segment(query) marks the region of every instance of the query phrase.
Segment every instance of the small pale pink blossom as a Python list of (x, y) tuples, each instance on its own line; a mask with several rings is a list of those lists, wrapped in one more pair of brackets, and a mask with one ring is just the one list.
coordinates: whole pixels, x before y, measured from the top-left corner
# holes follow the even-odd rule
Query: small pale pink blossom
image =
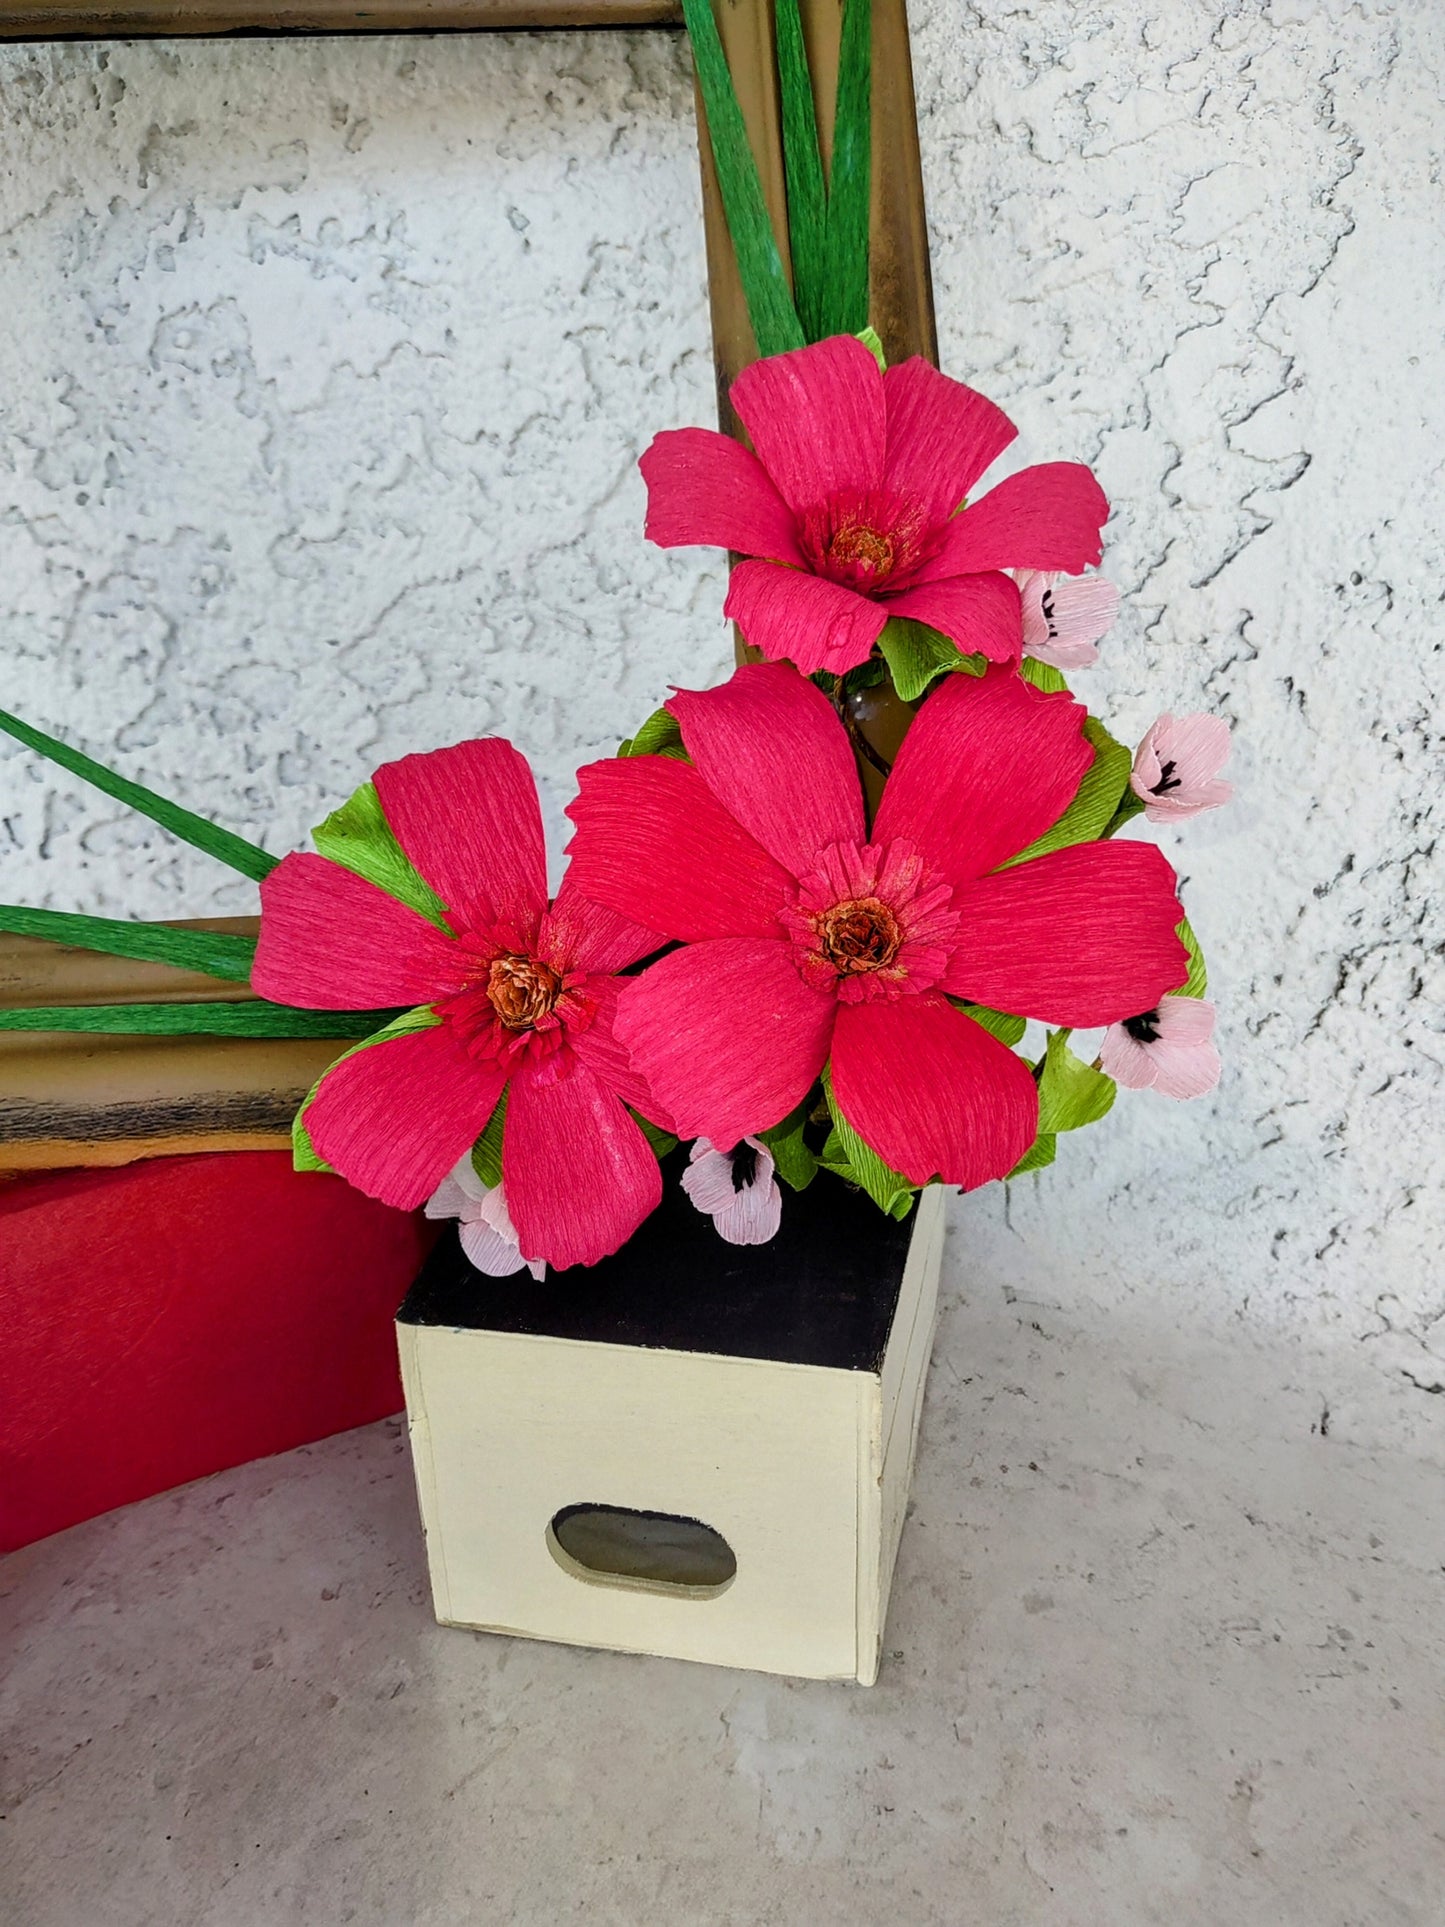
[(712, 1216), (716, 1230), (725, 1241), (737, 1245), (758, 1245), (770, 1241), (780, 1227), (782, 1202), (772, 1157), (765, 1144), (757, 1137), (748, 1137), (728, 1151), (720, 1151), (706, 1138), (698, 1138), (691, 1147), (689, 1169), (682, 1175), (681, 1184), (696, 1208)]
[(1049, 572), (1022, 571), (1016, 577), (1021, 599), (1023, 628), (1023, 654), (1062, 670), (1092, 666), (1098, 659), (1097, 642), (1113, 624), (1118, 613), (1119, 595), (1115, 585), (1099, 574), (1072, 578)]
[(1110, 1026), (1105, 1032), (1100, 1052), (1100, 1067), (1118, 1084), (1129, 1089), (1151, 1088), (1168, 1097), (1182, 1100), (1204, 1095), (1217, 1085), (1221, 1068), (1219, 1054), (1212, 1040), (1216, 1009), (1211, 1002), (1181, 995), (1164, 995), (1154, 1009)]
[(546, 1271), (545, 1261), (524, 1259), (508, 1210), (502, 1185), (489, 1189), (482, 1183), (467, 1152), (424, 1206), (428, 1219), (459, 1219), (459, 1238), (466, 1257), (477, 1270), (490, 1277), (509, 1277), (526, 1266), (539, 1282)]
[(1222, 718), (1202, 713), (1177, 717), (1165, 712), (1146, 733), (1135, 754), (1130, 783), (1135, 794), (1144, 802), (1146, 818), (1158, 822), (1179, 820), (1226, 803), (1233, 794), (1232, 785), (1216, 775), (1230, 753), (1230, 730)]

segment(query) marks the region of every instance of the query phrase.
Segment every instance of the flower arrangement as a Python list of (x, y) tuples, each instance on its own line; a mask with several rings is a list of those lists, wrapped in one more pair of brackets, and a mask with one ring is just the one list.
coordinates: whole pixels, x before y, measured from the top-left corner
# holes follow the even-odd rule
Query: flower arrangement
[[(751, 446), (699, 427), (664, 430), (641, 458), (652, 542), (721, 546), (737, 555), (724, 608), (754, 656), (718, 689), (677, 689), (616, 755), (580, 771), (566, 881), (551, 900), (536, 789), (522, 754), (501, 739), (473, 741), (388, 763), (314, 832), (315, 852), (277, 858), (160, 798), (10, 716), (0, 726), (260, 883), (258, 940), (9, 908), (0, 928), (201, 969), (256, 993), (230, 1003), (0, 1011), (0, 1027), (331, 1036), (351, 1043), (300, 1106), (293, 1133), (298, 1167), (333, 1172), (387, 1204), (456, 1219), (472, 1264), (489, 1275), (591, 1264), (622, 1246), (675, 1181), (726, 1240), (759, 1244), (776, 1232), (789, 1188), (847, 1181), (899, 1219), (933, 1183), (970, 1189), (1047, 1166), (1061, 1134), (1101, 1119), (1120, 1085), (1184, 1099), (1211, 1089), (1220, 1072), (1203, 962), (1160, 849), (1119, 833), (1135, 818), (1170, 824), (1226, 801), (1227, 727), (1212, 717), (1161, 715), (1132, 755), (1071, 693), (1063, 675), (1093, 664), (1119, 599), (1096, 567), (1109, 505), (1089, 469), (1064, 461), (1024, 469), (969, 497), (1017, 432), (992, 401), (915, 357), (889, 366), (867, 317), (866, 146), (856, 138), (867, 104), (866, 6), (848, 6), (832, 179), (825, 192), (793, 130), (788, 155), (796, 275), (787, 294), (705, 4), (685, 0), (731, 226), (761, 354), (730, 390)], [(901, 710), (902, 748), (886, 760), (858, 729), (858, 697), (883, 688)], [(782, 82), (796, 106), (800, 82), (786, 3), (778, 8)], [(1078, 1053), (1074, 1034), (1098, 1030), (1097, 1051)]]

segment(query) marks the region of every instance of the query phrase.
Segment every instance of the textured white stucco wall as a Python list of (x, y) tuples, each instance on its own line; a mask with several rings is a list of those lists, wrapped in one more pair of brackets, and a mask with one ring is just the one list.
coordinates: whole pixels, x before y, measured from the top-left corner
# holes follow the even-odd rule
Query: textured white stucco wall
[[(999, 399), (1023, 428), (1019, 457), (1093, 461), (1115, 505), (1106, 566), (1125, 592), (1125, 615), (1079, 692), (1133, 740), (1161, 708), (1217, 707), (1236, 727), (1238, 802), (1172, 839), (1221, 1002), (1226, 1075), (1214, 1100), (1182, 1108), (1145, 1095), (1063, 1150), (1055, 1170), (960, 1207), (974, 1275), (1032, 1300), (1296, 1333), (1303, 1374), (1340, 1427), (1362, 1373), (1411, 1433), (1445, 1418), (1439, 875), (1440, 449), (1445, 438), (1439, 112), (1445, 32), (1432, 0), (1365, 4), (915, 0), (915, 57), (945, 365)], [(535, 758), (557, 808), (578, 762), (612, 745), (676, 680), (713, 681), (729, 662), (717, 558), (647, 549), (634, 458), (656, 427), (711, 417), (690, 82), (672, 36), (9, 49), (0, 53), (0, 384), (4, 703), (119, 758), (138, 776), (284, 848), (384, 757), (476, 732), (505, 731)], [(100, 801), (0, 747), (0, 841), (6, 897), (156, 916), (246, 907), (247, 894)]]

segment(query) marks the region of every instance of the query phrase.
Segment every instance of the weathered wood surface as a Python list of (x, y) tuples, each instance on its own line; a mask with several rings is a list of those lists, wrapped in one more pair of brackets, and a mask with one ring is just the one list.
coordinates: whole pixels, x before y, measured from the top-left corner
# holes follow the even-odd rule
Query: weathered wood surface
[(12, 0), (0, 6), (0, 39), (27, 41), (187, 36), (510, 31), (678, 26), (682, 15), (676, 0), (379, 0), (375, 5), (358, 5), (355, 0), (309, 0), (304, 6), (269, 0), (134, 0), (122, 5), (77, 4), (75, 0)]

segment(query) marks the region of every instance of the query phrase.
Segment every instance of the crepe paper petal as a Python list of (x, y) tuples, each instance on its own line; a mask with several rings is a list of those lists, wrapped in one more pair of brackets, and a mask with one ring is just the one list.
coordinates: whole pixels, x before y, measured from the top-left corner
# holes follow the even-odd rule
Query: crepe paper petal
[(592, 1264), (619, 1248), (661, 1200), (662, 1184), (658, 1163), (639, 1128), (617, 1096), (570, 1050), (564, 1049), (523, 1069), (512, 1082), (503, 1155), (505, 1196), (521, 1249), (561, 1270), (573, 1264)]
[(141, 961), (152, 961), (242, 984), (249, 982), (256, 946), (254, 938), (237, 934), (68, 913), (14, 905), (0, 905), (0, 932)]
[(564, 968), (609, 975), (622, 970), (664, 946), (665, 937), (584, 896), (569, 873), (541, 926), (537, 944), (540, 955)]
[(137, 1003), (0, 1008), (0, 1031), (96, 1033), (118, 1035), (202, 1035), (266, 1038), (358, 1038), (389, 1023), (394, 1011), (333, 1011), (299, 1009), (283, 1004), (248, 998), (236, 1001), (147, 1004)]
[[(486, 1276), (499, 1278), (510, 1276), (528, 1267), (528, 1262), (523, 1256), (517, 1244), (483, 1219), (461, 1222), (458, 1235), (462, 1251), (474, 1269)], [(545, 1263), (534, 1260), (530, 1266), (533, 1277), (539, 1280), (545, 1273)]]
[[(1044, 696), (1008, 670), (992, 669), (982, 678), (950, 677), (930, 696), (909, 728), (883, 793), (872, 832), (875, 842), (908, 837), (955, 887), (994, 868), (1050, 828), (1069, 806), (1094, 755), (1083, 733), (1084, 710), (1065, 696)], [(998, 1002), (986, 991), (967, 993), (982, 1003)]]
[(1100, 562), (1102, 551), (1100, 532), (1109, 514), (1107, 500), (1090, 470), (1082, 464), (1060, 462), (1029, 467), (1005, 479), (953, 520), (941, 551), (919, 573), (920, 581), (1001, 569), (1063, 570), (1073, 575)]
[(725, 685), (703, 692), (677, 692), (669, 701), (697, 770), (731, 815), (796, 878), (815, 868), (819, 851), (835, 841), (862, 842), (866, 829), (857, 766), (837, 713), (823, 692), (788, 665), (754, 664), (740, 667)]
[(741, 1246), (767, 1244), (776, 1233), (781, 1223), (782, 1195), (774, 1175), (775, 1163), (766, 1145), (757, 1137), (748, 1137), (728, 1151), (719, 1150), (703, 1137), (692, 1145), (689, 1166), (680, 1181), (695, 1208), (712, 1217), (716, 1231), (726, 1242)]
[[(489, 1188), (478, 1179), (470, 1157), (465, 1155), (426, 1202), (425, 1215), (429, 1220), (459, 1220), (459, 1240), (464, 1253), (473, 1267), (489, 1277), (507, 1277), (530, 1265), (520, 1252), (500, 1182)], [(530, 1261), (531, 1274), (539, 1281), (545, 1271), (544, 1262)]]
[(281, 860), (247, 840), (174, 803), (0, 709), (0, 728), (35, 752), (160, 825), (171, 834), (253, 880), (261, 881)]
[(374, 782), (368, 781), (311, 833), (313, 842), (319, 855), (358, 875), (445, 931), (447, 927), (444, 905), (406, 857), (384, 816)]
[(1195, 996), (1166, 995), (1150, 1010), (1108, 1028), (1099, 1055), (1104, 1071), (1127, 1089), (1152, 1088), (1171, 1098), (1185, 1100), (1204, 1095), (1217, 1085), (1221, 1069), (1219, 1054), (1212, 1040), (1216, 1014), (1214, 1005)]
[(1154, 1008), (1163, 992), (1179, 988), (1187, 975), (1188, 955), (1175, 930), (1180, 918), (1175, 874), (1159, 849), (1147, 843), (1114, 842), (1078, 844), (970, 883), (955, 892), (954, 907), (960, 918), (955, 953), (940, 987), (951, 994), (1067, 1027), (1084, 1029), (1115, 1022), (1127, 1013)]
[(469, 1149), (493, 1111), (507, 1078), (507, 1069), (496, 1061), (471, 1055), (450, 1024), (437, 1024), (396, 1036), (348, 1056), (326, 1073), (303, 1116), (314, 1150), (355, 1188), (398, 1209), (411, 1210), (421, 1205)]
[(728, 395), (764, 468), (794, 515), (841, 491), (871, 491), (881, 484), (885, 453), (884, 382), (871, 352), (851, 334), (840, 334), (801, 350), (752, 362), (734, 381)]
[(294, 1169), (299, 1172), (312, 1171), (336, 1175), (331, 1165), (314, 1149), (305, 1120), (308, 1108), (315, 1099), (323, 1078), (341, 1062), (357, 1053), (411, 1032), (434, 1027), (439, 1021), (430, 1009), (418, 1009), (402, 1013), (389, 1024), (356, 1042), (338, 1056), (317, 1079), (293, 1117), (291, 1133)]
[(826, 1055), (836, 1007), (835, 997), (809, 988), (793, 965), (791, 944), (750, 937), (695, 944), (667, 955), (622, 991), (615, 1028), (661, 1103), (666, 1107), (680, 1136), (731, 1145), (774, 1126), (800, 1103), (818, 1076)]
[(778, 915), (792, 883), (788, 873), (734, 820), (693, 767), (662, 756), (604, 760), (579, 771), (579, 795), (566, 811), (577, 829), (568, 846), (570, 887), (667, 937), (687, 941), (734, 935), (774, 935)]
[(743, 561), (732, 570), (723, 614), (737, 622), (746, 641), (772, 662), (789, 661), (807, 676), (823, 670), (838, 676), (866, 661), (887, 619), (887, 608), (848, 588), (820, 577), (764, 561)]
[(1016, 437), (1017, 429), (1000, 408), (964, 384), (947, 377), (918, 356), (889, 368), (884, 378), (886, 417), (885, 488), (920, 504), (933, 524), (945, 521), (957, 511), (974, 484)]
[(1115, 1081), (1090, 1065), (1069, 1048), (1067, 1034), (1062, 1031), (1050, 1032), (1038, 1077), (1040, 1134), (1054, 1134), (1079, 1128), (1102, 1119), (1112, 1107), (1115, 1095)]
[(922, 622), (948, 637), (963, 654), (981, 654), (994, 662), (1015, 662), (1021, 653), (1022, 633), (1018, 591), (1011, 577), (995, 572), (928, 581), (888, 598), (889, 613)]
[(634, 1063), (628, 1049), (615, 1034), (617, 1001), (628, 979), (614, 979), (590, 984), (587, 988), (596, 1005), (593, 1021), (587, 1028), (571, 1034), (570, 1047), (606, 1086), (616, 1092), (623, 1102), (672, 1135), (672, 1121), (667, 1107), (658, 1097)]
[(488, 1195), (488, 1187), (482, 1183), (473, 1166), (471, 1154), (462, 1157), (426, 1202), (423, 1214), (430, 1220), (442, 1221), (461, 1218), (468, 1211), (475, 1212)]
[(879, 655), (887, 665), (894, 689), (901, 701), (909, 703), (918, 701), (940, 676), (951, 673), (983, 674), (988, 664), (983, 655), (963, 655), (952, 640), (922, 623), (891, 615), (878, 640)]
[(1230, 730), (1224, 719), (1203, 712), (1177, 718), (1166, 712), (1148, 729), (1135, 754), (1130, 786), (1143, 805), (1146, 818), (1157, 823), (1181, 820), (1226, 803), (1234, 792), (1231, 784), (1216, 777), (1230, 752)]
[(1120, 797), (1125, 793), (1130, 767), (1130, 754), (1094, 717), (1085, 717), (1083, 732), (1093, 751), (1094, 760), (1084, 776), (1072, 802), (1057, 823), (1019, 855), (1009, 859), (1009, 865), (1029, 861), (1052, 850), (1102, 837), (1113, 820)]
[(1038, 1092), (1025, 1062), (934, 991), (893, 1001), (839, 1006), (831, 1060), (833, 1091), (843, 1114), (882, 1160), (917, 1185), (936, 1177), (967, 1190), (1008, 1174), (1034, 1141), (1038, 1119)]
[(1022, 571), (1018, 577), (1023, 623), (1024, 654), (1062, 670), (1090, 666), (1098, 660), (1097, 642), (1113, 624), (1118, 614), (1119, 594), (1114, 584), (1100, 575), (1072, 579), (1041, 571)]
[(546, 856), (535, 784), (525, 758), (506, 740), (491, 737), (404, 758), (379, 768), (373, 778), (385, 817), (405, 853), (462, 928), (476, 929), (499, 922), (529, 933), (547, 904)]
[(711, 0), (682, 0), (683, 15), (692, 47), (694, 68), (728, 230), (759, 354), (768, 356), (801, 346), (805, 338), (792, 299), (755, 162), (746, 125), (720, 39)]
[(802, 562), (792, 514), (759, 460), (730, 436), (699, 427), (658, 433), (638, 464), (649, 492), (645, 536), (657, 546), (705, 545), (800, 566)]
[(308, 1008), (338, 1010), (428, 1004), (459, 989), (464, 981), (464, 956), (458, 945), (419, 915), (356, 874), (315, 854), (289, 854), (261, 884), (262, 921), (252, 975), (253, 988), (267, 998)]
[(768, 1148), (778, 1174), (793, 1190), (802, 1191), (811, 1183), (818, 1169), (818, 1160), (806, 1142), (804, 1132), (808, 1120), (809, 1102), (805, 1099), (788, 1117), (759, 1135)]

